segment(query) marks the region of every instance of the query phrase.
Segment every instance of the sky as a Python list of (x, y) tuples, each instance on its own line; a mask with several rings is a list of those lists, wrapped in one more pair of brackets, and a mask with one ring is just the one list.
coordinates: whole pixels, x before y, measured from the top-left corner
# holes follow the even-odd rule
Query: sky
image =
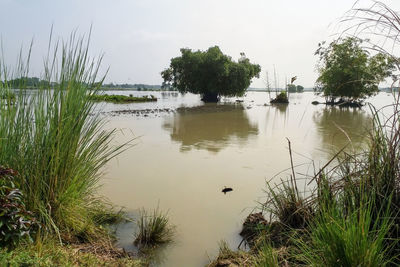
[[(254, 79), (250, 87), (264, 88), (267, 70), (271, 81), (275, 67), (280, 87), (284, 86), (286, 77), (298, 76), (297, 83), (306, 87), (313, 87), (317, 78), (316, 65), (319, 59), (314, 54), (319, 42), (335, 38), (340, 31), (338, 21), (354, 4), (354, 0), (273, 0), (205, 0), (199, 1), (187, 0), (28, 0), (0, 0), (0, 32), (3, 54), (7, 63), (13, 65), (21, 48), (25, 51), (33, 39), (33, 49), (31, 63), (32, 75), (40, 75), (47, 49), (51, 29), (53, 26), (53, 37), (66, 41), (74, 30), (81, 35), (87, 35), (92, 26), (90, 50), (92, 56), (104, 55), (102, 63), (102, 72), (109, 68), (105, 82), (161, 84), (160, 72), (169, 66), (170, 59), (180, 55), (179, 48), (187, 48), (205, 50), (211, 46), (218, 45), (224, 53), (236, 60), (240, 57), (240, 52), (244, 52), (251, 62), (259, 64), (262, 68), (259, 79)], [(400, 10), (400, 1), (383, 1), (396, 10)], [(368, 0), (361, 0), (357, 5), (368, 6), (372, 2)]]

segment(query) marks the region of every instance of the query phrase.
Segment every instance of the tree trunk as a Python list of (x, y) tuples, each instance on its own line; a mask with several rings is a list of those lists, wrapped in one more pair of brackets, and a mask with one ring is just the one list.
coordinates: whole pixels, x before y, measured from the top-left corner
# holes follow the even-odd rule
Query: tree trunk
[(202, 96), (201, 100), (205, 102), (217, 102), (219, 101), (219, 97), (217, 93), (212, 93), (209, 92), (202, 94)]

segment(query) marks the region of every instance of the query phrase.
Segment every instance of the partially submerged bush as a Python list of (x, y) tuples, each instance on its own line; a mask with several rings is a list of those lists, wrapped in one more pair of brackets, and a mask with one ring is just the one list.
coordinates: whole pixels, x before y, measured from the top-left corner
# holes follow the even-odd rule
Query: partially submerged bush
[(25, 238), (29, 240), (32, 238), (38, 228), (38, 225), (32, 213), (26, 210), (24, 202), (24, 197), (22, 193), (14, 182), (14, 176), (17, 175), (17, 171), (0, 166), (0, 247), (4, 247), (13, 248), (18, 244), (20, 240)]
[(134, 244), (143, 247), (150, 247), (171, 242), (173, 238), (175, 231), (175, 226), (170, 225), (168, 217), (166, 213), (162, 213), (157, 207), (150, 215), (144, 208), (140, 212), (140, 217), (137, 223), (138, 229), (135, 240), (134, 239)]
[(280, 103), (285, 104), (289, 103), (287, 95), (288, 94), (284, 91), (280, 92), (276, 97), (276, 98), (271, 100), (270, 103)]

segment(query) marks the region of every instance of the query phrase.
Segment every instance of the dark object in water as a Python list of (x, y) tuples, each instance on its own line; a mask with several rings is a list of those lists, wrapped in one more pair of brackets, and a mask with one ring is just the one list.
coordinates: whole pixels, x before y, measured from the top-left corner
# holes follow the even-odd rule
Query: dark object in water
[(243, 238), (243, 241), (246, 241), (248, 245), (253, 246), (256, 239), (259, 234), (261, 229), (265, 229), (270, 225), (261, 212), (257, 213), (253, 213), (249, 214), (244, 223), (241, 231), (240, 234)]
[(233, 191), (233, 189), (229, 187), (227, 187), (225, 186), (223, 190), (222, 188), (222, 191), (225, 195), (228, 191), (229, 192)]

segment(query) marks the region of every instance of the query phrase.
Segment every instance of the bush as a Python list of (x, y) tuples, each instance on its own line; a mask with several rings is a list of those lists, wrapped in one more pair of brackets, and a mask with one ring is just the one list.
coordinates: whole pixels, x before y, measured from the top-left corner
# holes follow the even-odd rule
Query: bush
[(5, 168), (0, 165), (0, 247), (7, 247), (12, 248), (16, 246), (22, 238), (26, 238), (30, 240), (37, 230), (38, 225), (31, 212), (27, 211), (25, 207), (23, 194), (16, 186), (14, 183), (14, 176), (18, 174), (14, 170)]
[(274, 99), (269, 102), (272, 103), (282, 103), (284, 104), (289, 103), (287, 95), (285, 91), (281, 91), (279, 95)]

